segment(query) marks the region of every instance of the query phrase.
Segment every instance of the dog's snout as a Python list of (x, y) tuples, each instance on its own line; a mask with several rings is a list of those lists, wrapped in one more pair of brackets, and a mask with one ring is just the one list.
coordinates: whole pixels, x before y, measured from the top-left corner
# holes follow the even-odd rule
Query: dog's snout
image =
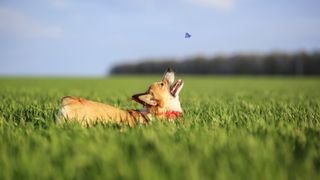
[(174, 72), (172, 68), (170, 66), (168, 69), (167, 67), (167, 72), (170, 72), (168, 73), (173, 72)]

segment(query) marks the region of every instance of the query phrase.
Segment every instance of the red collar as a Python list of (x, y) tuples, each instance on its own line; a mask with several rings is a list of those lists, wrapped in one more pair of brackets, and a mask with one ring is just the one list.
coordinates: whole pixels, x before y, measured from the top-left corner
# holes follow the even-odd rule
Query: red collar
[(158, 115), (163, 115), (168, 118), (176, 118), (181, 116), (183, 114), (181, 112), (177, 111), (167, 111), (169, 112), (157, 113), (155, 114)]

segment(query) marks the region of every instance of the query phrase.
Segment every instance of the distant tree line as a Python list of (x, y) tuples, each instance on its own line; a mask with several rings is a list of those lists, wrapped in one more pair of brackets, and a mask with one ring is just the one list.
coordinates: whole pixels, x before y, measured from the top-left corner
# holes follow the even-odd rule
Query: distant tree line
[(162, 73), (167, 67), (171, 67), (181, 74), (200, 74), (205, 75), (205, 74), (228, 75), (320, 75), (320, 50), (312, 53), (303, 52), (288, 54), (290, 53), (273, 53), (261, 55), (255, 54), (239, 54), (231, 56), (222, 56), (209, 57), (199, 56), (183, 60), (167, 59), (160, 59), (152, 60), (150, 59), (140, 63), (132, 64), (122, 64), (114, 66), (111, 70), (111, 74), (157, 74)]

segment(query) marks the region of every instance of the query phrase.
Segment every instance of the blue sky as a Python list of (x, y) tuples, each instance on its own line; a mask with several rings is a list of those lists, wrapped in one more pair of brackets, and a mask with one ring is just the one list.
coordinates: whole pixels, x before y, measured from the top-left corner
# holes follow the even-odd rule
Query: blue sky
[[(66, 76), (103, 76), (115, 64), (126, 62), (135, 62), (142, 59), (167, 57), (180, 58), (197, 55), (203, 55), (232, 54), (240, 52), (252, 52), (265, 53), (275, 51), (284, 51), (293, 52), (299, 50), (312, 51), (320, 49), (320, 0), (197, 0), (0, 0), (0, 75), (43, 75)], [(192, 38), (188, 39), (183, 38), (186, 31), (192, 34)]]

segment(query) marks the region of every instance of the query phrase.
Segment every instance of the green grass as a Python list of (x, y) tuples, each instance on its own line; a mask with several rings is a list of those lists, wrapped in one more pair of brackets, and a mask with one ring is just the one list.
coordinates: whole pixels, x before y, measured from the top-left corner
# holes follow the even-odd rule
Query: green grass
[(99, 125), (89, 128), (82, 128), (76, 124), (55, 125), (54, 121), (59, 105), (60, 98), (66, 95), (79, 96), (113, 105), (122, 108), (139, 108), (138, 104), (129, 100), (132, 94), (144, 91), (150, 83), (160, 78), (156, 76), (146, 77), (128, 77), (124, 76), (104, 79), (21, 78), (0, 78), (0, 179), (138, 179), (320, 179), (320, 77), (299, 78), (279, 77), (183, 77), (185, 85), (181, 93), (181, 98), (185, 119), (184, 123), (175, 123), (155, 122), (148, 126), (140, 125), (134, 128), (112, 124), (105, 126)]

